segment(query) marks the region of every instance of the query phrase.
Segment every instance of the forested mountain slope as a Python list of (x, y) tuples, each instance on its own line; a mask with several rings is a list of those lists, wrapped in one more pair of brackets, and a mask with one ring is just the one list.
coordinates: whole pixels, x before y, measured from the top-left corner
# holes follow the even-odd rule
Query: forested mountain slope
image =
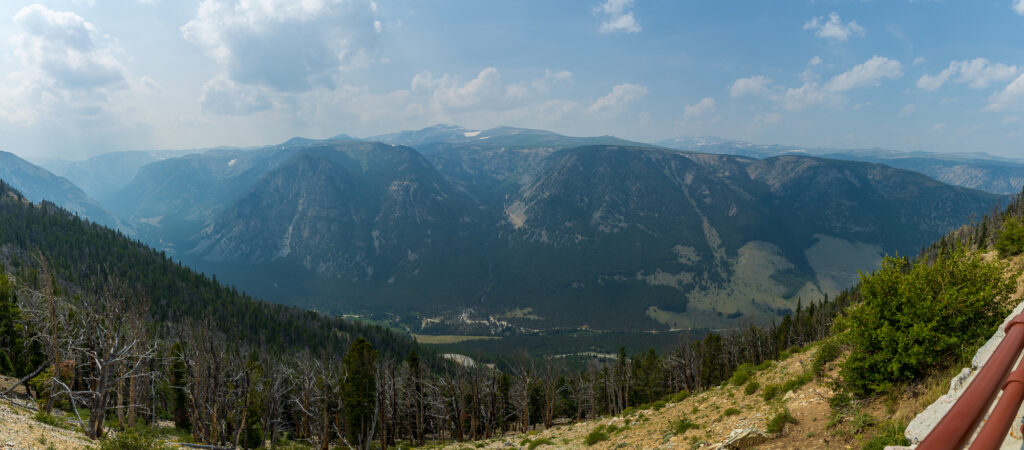
[(94, 224), (90, 224), (49, 202), (33, 204), (6, 183), (0, 182), (0, 261), (5, 269), (28, 287), (41, 289), (40, 268), (38, 254), (42, 254), (64, 295), (79, 295), (99, 290), (112, 279), (121, 280), (146, 297), (149, 318), (158, 324), (188, 321), (207, 322), (234, 341), (284, 350), (306, 349), (316, 352), (342, 349), (357, 337), (366, 337), (385, 353), (404, 356), (414, 346), (409, 340), (388, 330), (296, 308), (262, 302), (187, 268), (139, 242), (129, 239), (122, 233)]
[(118, 210), (137, 223), (143, 240), (264, 298), (330, 312), (374, 314), (426, 333), (519, 333), (563, 327), (625, 330), (721, 327), (743, 320), (768, 322), (794, 309), (798, 299), (817, 300), (854, 284), (858, 271), (874, 269), (884, 253), (912, 253), (973, 216), (989, 211), (1005, 197), (942, 184), (916, 173), (875, 164), (795, 156), (756, 159), (628, 145), (613, 137), (573, 138), (542, 131), (502, 128), (476, 132), (448, 126), (385, 138), (419, 145), (422, 150), (365, 141), (294, 139), (281, 145), (254, 150), (213, 151), (149, 164), (119, 195)]
[(32, 201), (36, 202), (47, 200), (81, 217), (109, 227), (116, 228), (123, 227), (123, 223), (95, 200), (87, 195), (78, 187), (69, 181), (8, 152), (0, 152), (0, 178), (16, 188)]

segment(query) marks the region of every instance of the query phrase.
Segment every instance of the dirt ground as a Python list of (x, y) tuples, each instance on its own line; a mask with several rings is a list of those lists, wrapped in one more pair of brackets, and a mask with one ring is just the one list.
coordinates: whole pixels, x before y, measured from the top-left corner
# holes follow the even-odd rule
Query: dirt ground
[[(0, 449), (79, 449), (96, 447), (80, 433), (51, 426), (37, 421), (33, 418), (34, 412), (26, 409), (17, 407), (7, 400), (0, 399)], [(0, 391), (4, 391), (17, 380), (0, 376)], [(14, 393), (20, 396), (24, 396), (24, 389), (19, 389)]]

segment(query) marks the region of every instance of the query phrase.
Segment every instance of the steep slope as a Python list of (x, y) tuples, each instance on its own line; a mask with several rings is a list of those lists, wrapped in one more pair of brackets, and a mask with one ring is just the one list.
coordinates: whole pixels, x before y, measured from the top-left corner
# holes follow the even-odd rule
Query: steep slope
[(534, 314), (547, 318), (571, 316), (578, 322), (601, 328), (627, 323), (634, 327), (650, 326), (637, 316), (642, 309), (649, 318), (678, 329), (721, 326), (738, 317), (764, 320), (795, 308), (798, 297), (810, 302), (854, 284), (858, 270), (874, 269), (885, 252), (914, 252), (976, 214), (986, 211), (1002, 198), (993, 195), (945, 185), (918, 174), (878, 165), (796, 157), (782, 157), (759, 160), (717, 155), (685, 154), (654, 149), (600, 146), (565, 150), (552, 155), (541, 172), (508, 203), (495, 248), (496, 273), (501, 274), (491, 292), (494, 303), (533, 308)]
[(158, 324), (171, 324), (189, 320), (207, 323), (233, 341), (249, 343), (274, 351), (335, 351), (346, 346), (357, 337), (366, 337), (384, 354), (401, 359), (416, 345), (408, 339), (389, 330), (295, 308), (262, 302), (187, 268), (156, 251), (115, 231), (86, 222), (51, 203), (33, 204), (0, 179), (0, 268), (37, 290), (40, 271), (36, 252), (45, 256), (53, 276), (63, 292), (73, 294), (94, 290), (115, 278), (147, 295), (150, 320)]
[(87, 195), (83, 191), (66, 179), (58, 176), (11, 153), (0, 151), (0, 179), (4, 179), (12, 186), (22, 192), (30, 201), (37, 202), (47, 200), (73, 213), (97, 223), (113, 228), (121, 228), (122, 224), (116, 217)]
[[(149, 165), (144, 170), (164, 169), (141, 181), (179, 182), (181, 195), (173, 196), (152, 183), (150, 192), (162, 201), (143, 200), (137, 210), (187, 223), (184, 232), (161, 234), (190, 263), (270, 299), (328, 311), (384, 314), (417, 331), (478, 333), (576, 327), (619, 330), (722, 327), (740, 320), (768, 321), (794, 310), (799, 299), (807, 302), (834, 294), (856, 282), (858, 271), (874, 269), (884, 253), (912, 253), (975, 215), (989, 210), (1004, 197), (942, 184), (919, 174), (875, 164), (792, 156), (759, 160), (734, 156), (686, 153), (657, 148), (608, 145), (538, 150), (532, 137), (495, 131), (494, 140), (510, 139), (498, 148), (435, 143), (426, 157), (407, 147), (364, 142), (309, 142), (297, 147), (278, 147), (246, 152), (208, 154)], [(442, 153), (464, 170), (437, 171), (427, 158)]]
[(141, 167), (147, 164), (169, 158), (182, 156), (192, 153), (198, 153), (205, 150), (167, 150), (163, 151), (128, 151), (112, 152), (99, 155), (80, 161), (70, 161), (59, 159), (39, 159), (36, 163), (54, 173), (67, 179), (83, 190), (88, 195), (102, 204), (108, 204), (114, 193), (129, 183)]
[(663, 146), (682, 150), (721, 154), (728, 154), (760, 158), (791, 154), (796, 155), (807, 155), (835, 159), (878, 163), (921, 173), (945, 183), (1000, 194), (1016, 194), (1024, 185), (1024, 161), (999, 157), (983, 153), (938, 153), (918, 151), (910, 152), (875, 149), (844, 150), (824, 148), (810, 148), (781, 145), (761, 145), (712, 137), (679, 137), (658, 142)]
[[(378, 302), (391, 306), (417, 304), (422, 307), (436, 307), (446, 304), (445, 300), (469, 297), (479, 289), (486, 270), (479, 244), (484, 240), (484, 225), (476, 202), (447, 183), (419, 154), (408, 148), (378, 144), (315, 146), (298, 153), (265, 175), (198, 236), (198, 244), (187, 255), (245, 285), (277, 298), (303, 299), (300, 303), (312, 307), (340, 310), (378, 306)], [(321, 300), (330, 292), (345, 292), (330, 303)], [(430, 293), (426, 300), (418, 297), (422, 292)], [(305, 281), (295, 284), (293, 276)]]

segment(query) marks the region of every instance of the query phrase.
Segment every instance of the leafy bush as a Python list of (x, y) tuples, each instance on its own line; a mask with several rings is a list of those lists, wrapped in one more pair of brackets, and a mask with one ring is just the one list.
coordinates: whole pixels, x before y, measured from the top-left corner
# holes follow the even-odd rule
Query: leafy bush
[(531, 441), (527, 439), (528, 444), (527, 447), (529, 450), (533, 450), (542, 445), (554, 445), (553, 441), (549, 438), (538, 438), (538, 439)]
[(764, 401), (769, 401), (776, 397), (780, 392), (780, 386), (776, 384), (769, 384), (765, 386), (762, 392), (762, 397)]
[(775, 415), (766, 425), (766, 430), (768, 433), (775, 434), (780, 433), (784, 428), (787, 423), (797, 423), (796, 419), (792, 416), (788, 410), (784, 409)]
[(120, 432), (111, 438), (106, 439), (101, 442), (100, 449), (103, 450), (157, 450), (169, 448), (157, 440), (154, 433), (150, 430), (139, 427)]
[(874, 426), (876, 423), (876, 419), (870, 414), (863, 412), (859, 412), (851, 419), (851, 428), (854, 433), (862, 433)]
[(728, 382), (734, 386), (740, 386), (746, 383), (754, 373), (754, 366), (748, 363), (738, 365)]
[(700, 425), (687, 419), (681, 419), (681, 420), (674, 422), (672, 426), (672, 430), (675, 434), (680, 435), (685, 433), (691, 429), (699, 429)]
[(824, 371), (824, 366), (829, 363), (837, 359), (842, 354), (842, 348), (835, 340), (830, 339), (824, 341), (819, 347), (812, 362), (812, 369), (815, 374), (820, 376)]
[(744, 389), (745, 395), (752, 395), (760, 388), (760, 384), (755, 380), (750, 380), (746, 385)]
[(883, 450), (886, 446), (895, 445), (905, 446), (911, 443), (907, 440), (904, 434), (904, 426), (896, 422), (888, 422), (881, 425), (879, 430), (867, 441), (863, 447), (864, 450)]
[(586, 446), (591, 446), (599, 442), (605, 441), (609, 439), (610, 437), (608, 433), (604, 431), (604, 426), (600, 426), (593, 430), (586, 436), (584, 441)]
[(727, 417), (740, 414), (741, 411), (737, 408), (729, 408), (724, 411), (722, 415), (723, 417)]
[(51, 414), (49, 414), (43, 411), (38, 411), (32, 418), (37, 421), (54, 427), (61, 428), (68, 428), (67, 424), (62, 420)]
[(1011, 256), (1021, 254), (1024, 250), (1024, 225), (1018, 217), (1014, 216), (1010, 216), (1004, 220), (1002, 229), (999, 233), (995, 246), (1001, 256)]
[(850, 396), (847, 392), (843, 390), (838, 390), (829, 400), (830, 407), (834, 410), (840, 410), (848, 407), (852, 404), (852, 400)]
[(795, 390), (811, 381), (814, 378), (811, 372), (808, 371), (786, 381), (782, 384), (780, 388), (779, 395)]
[(670, 402), (675, 403), (681, 402), (687, 399), (690, 395), (691, 394), (687, 391), (681, 391), (671, 396)]
[(861, 396), (889, 391), (895, 385), (920, 379), (930, 370), (944, 367), (971, 354), (992, 332), (1009, 310), (1007, 302), (1014, 289), (1015, 276), (1006, 276), (1003, 262), (982, 260), (980, 256), (958, 249), (948, 253), (940, 254), (932, 264), (921, 261), (910, 264), (906, 258), (885, 257), (880, 269), (870, 276), (862, 276), (859, 290), (863, 301), (849, 310), (848, 341), (852, 351), (841, 367), (843, 377), (852, 393)]

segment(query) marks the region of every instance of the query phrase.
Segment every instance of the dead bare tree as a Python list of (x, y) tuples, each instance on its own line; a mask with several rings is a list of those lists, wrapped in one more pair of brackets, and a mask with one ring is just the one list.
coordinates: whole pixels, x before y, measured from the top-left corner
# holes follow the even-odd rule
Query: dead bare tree
[(529, 401), (530, 387), (534, 380), (534, 361), (524, 349), (517, 353), (514, 367), (513, 368), (513, 382), (511, 392), (511, 400), (516, 409), (524, 432), (529, 430), (530, 422), (530, 414)]
[(63, 382), (56, 373), (53, 378), (63, 394), (68, 396), (76, 410), (78, 404), (86, 405), (90, 413), (88, 424), (80, 423), (87, 436), (96, 440), (104, 435), (104, 422), (111, 398), (111, 390), (119, 384), (137, 378), (150, 376), (146, 363), (155, 355), (156, 345), (133, 331), (132, 327), (145, 328), (145, 311), (142, 305), (133, 302), (133, 297), (123, 283), (112, 279), (101, 293), (84, 297), (74, 308), (74, 314), (69, 314), (67, 328), (58, 341), (63, 340), (68, 355), (72, 357), (82, 378), (84, 388), (75, 389)]

